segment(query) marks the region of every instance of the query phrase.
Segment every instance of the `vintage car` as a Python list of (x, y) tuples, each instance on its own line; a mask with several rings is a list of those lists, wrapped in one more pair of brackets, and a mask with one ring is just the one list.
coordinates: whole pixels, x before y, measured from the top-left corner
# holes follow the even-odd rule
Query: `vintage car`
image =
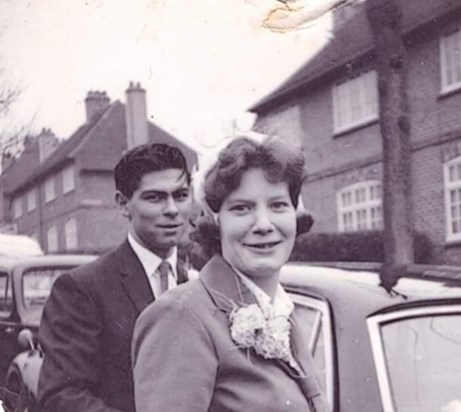
[[(296, 304), (296, 309), (302, 315), (306, 347), (311, 350), (332, 412), (461, 412), (461, 268), (412, 265), (389, 293), (380, 285), (379, 264), (357, 263), (311, 264), (287, 264), (282, 272), (282, 282)], [(34, 345), (31, 350), (24, 352), (17, 356), (11, 367), (18, 384), (26, 387), (29, 393), (32, 411), (42, 354)], [(27, 334), (20, 335), (20, 340), (26, 341), (31, 338)], [(39, 311), (34, 319), (38, 321)], [(43, 303), (41, 296), (37, 302)]]
[(349, 412), (366, 411), (380, 412), (461, 412), (461, 268), (411, 265), (389, 293), (380, 285), (379, 264), (353, 264), (349, 263), (324, 266), (288, 265), (283, 269), (282, 280), (304, 317), (305, 338), (314, 356), (332, 411)]
[(43, 308), (54, 280), (63, 272), (80, 265), (91, 262), (96, 257), (89, 255), (45, 255), (41, 256), (0, 257), (0, 346), (1, 350), (0, 363), (0, 372), (1, 386), (5, 386), (16, 392), (24, 389), (32, 394), (36, 393), (38, 373), (42, 360), (40, 352), (37, 346), (36, 336)]

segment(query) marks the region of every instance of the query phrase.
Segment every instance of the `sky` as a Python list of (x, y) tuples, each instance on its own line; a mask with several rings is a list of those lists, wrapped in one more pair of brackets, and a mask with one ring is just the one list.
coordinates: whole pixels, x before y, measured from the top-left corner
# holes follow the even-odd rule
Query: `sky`
[[(85, 121), (84, 98), (89, 90), (105, 90), (111, 99), (125, 101), (124, 93), (130, 81), (139, 81), (146, 90), (148, 114), (154, 122), (198, 150), (213, 146), (228, 133), (231, 119), (237, 118), (242, 130), (251, 126), (252, 118), (244, 113), (249, 107), (275, 88), (324, 44), (330, 25), (329, 15), (318, 11), (319, 5), (329, 8), (335, 0), (298, 0), (296, 9), (283, 9), (283, 3), (275, 0), (186, 0), (182, 1), (150, 0), (0, 0), (2, 11), (0, 18), (0, 64), (4, 69), (4, 78), (11, 84), (19, 84), (22, 91), (19, 99), (0, 123), (4, 131), (27, 127), (34, 133), (44, 127), (52, 129), (59, 138), (66, 138)], [(299, 21), (300, 9), (308, 10), (313, 19)], [(290, 19), (292, 11), (296, 11), (297, 20)]]

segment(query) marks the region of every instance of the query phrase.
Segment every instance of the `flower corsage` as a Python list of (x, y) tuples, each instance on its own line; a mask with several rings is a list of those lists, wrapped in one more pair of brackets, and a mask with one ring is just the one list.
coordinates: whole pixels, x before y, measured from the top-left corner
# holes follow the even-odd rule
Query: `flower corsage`
[(252, 349), (259, 355), (267, 359), (277, 359), (286, 360), (290, 358), (290, 331), (291, 325), (288, 318), (284, 316), (277, 316), (271, 311), (263, 311), (258, 304), (251, 304), (247, 306), (234, 308), (229, 315), (231, 336), (234, 342), (241, 348)]

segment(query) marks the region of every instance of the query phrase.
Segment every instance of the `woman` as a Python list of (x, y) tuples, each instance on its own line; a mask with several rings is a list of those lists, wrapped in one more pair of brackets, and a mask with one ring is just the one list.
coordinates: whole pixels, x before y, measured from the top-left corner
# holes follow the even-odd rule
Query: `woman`
[(271, 139), (259, 144), (245, 138), (238, 138), (226, 147), (205, 177), (204, 189), (206, 206), (210, 209), (216, 228), (215, 232), (208, 230), (208, 240), (217, 252), (203, 268), (198, 280), (192, 281), (165, 294), (142, 313), (135, 327), (133, 346), (136, 412), (158, 411), (193, 412), (286, 411), (328, 411), (314, 375), (305, 342), (301, 343), (293, 312), (293, 304), (279, 284), (279, 270), (288, 259), (293, 247), (297, 229), (296, 209), (303, 179), (304, 157)]

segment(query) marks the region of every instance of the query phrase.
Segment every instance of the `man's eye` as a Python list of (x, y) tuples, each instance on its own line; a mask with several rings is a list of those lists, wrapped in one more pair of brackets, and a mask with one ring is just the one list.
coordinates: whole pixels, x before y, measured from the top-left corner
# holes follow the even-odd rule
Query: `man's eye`
[(160, 202), (162, 199), (162, 197), (158, 195), (152, 194), (145, 197), (144, 198), (146, 201), (155, 203), (156, 202)]
[(189, 197), (189, 192), (187, 191), (183, 191), (185, 192), (181, 192), (174, 194), (174, 199), (178, 201), (183, 201), (188, 199)]

